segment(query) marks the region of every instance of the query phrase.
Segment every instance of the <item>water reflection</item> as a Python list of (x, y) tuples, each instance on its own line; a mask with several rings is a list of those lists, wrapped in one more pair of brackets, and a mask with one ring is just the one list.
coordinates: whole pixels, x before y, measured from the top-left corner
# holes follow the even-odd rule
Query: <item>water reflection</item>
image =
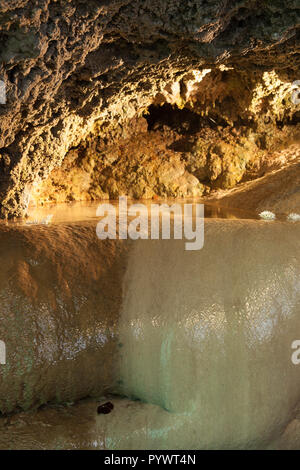
[[(79, 222), (97, 220), (96, 212), (99, 205), (104, 204), (108, 202), (116, 207), (118, 217), (119, 201), (97, 201), (89, 203), (83, 202), (65, 203), (57, 205), (49, 205), (42, 207), (31, 207), (28, 214), (28, 218), (21, 223), (38, 221), (43, 222), (51, 215), (51, 223), (58, 223)], [(149, 214), (151, 204), (163, 204), (172, 205), (175, 203), (183, 207), (184, 204), (204, 204), (205, 218), (211, 218), (234, 219), (259, 219), (258, 214), (250, 211), (233, 208), (224, 207), (218, 204), (208, 203), (203, 200), (195, 198), (191, 199), (169, 200), (132, 200), (128, 199), (128, 206), (135, 204), (142, 204), (147, 208)], [(129, 216), (128, 221), (132, 220)]]

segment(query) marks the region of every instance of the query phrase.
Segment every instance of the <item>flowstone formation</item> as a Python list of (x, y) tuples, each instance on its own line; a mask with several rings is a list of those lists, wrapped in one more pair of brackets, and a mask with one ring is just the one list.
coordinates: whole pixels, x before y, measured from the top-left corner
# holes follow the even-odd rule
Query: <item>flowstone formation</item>
[[(261, 176), (279, 166), (275, 153), (299, 141), (299, 100), (293, 100), (292, 84), (299, 79), (299, 2), (264, 1), (144, 0), (83, 1), (79, 0), (3, 0), (0, 7), (0, 78), (6, 87), (6, 100), (0, 107), (0, 211), (2, 219), (24, 216), (30, 202), (38, 203), (115, 198), (122, 194), (135, 198), (185, 197), (194, 196), (214, 197), (216, 191), (227, 191), (244, 182)], [(290, 163), (288, 156), (283, 158), (285, 164)]]

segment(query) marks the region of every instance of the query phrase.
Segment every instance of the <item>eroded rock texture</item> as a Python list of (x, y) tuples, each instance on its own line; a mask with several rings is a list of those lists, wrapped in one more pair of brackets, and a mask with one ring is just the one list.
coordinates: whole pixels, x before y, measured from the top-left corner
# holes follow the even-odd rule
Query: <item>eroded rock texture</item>
[(6, 103), (0, 106), (0, 163), (1, 173), (0, 196), (2, 217), (24, 216), (30, 199), (37, 202), (105, 198), (125, 193), (133, 197), (156, 197), (204, 195), (217, 188), (230, 188), (259, 171), (274, 150), (298, 139), (299, 106), (291, 101), (291, 83), (299, 78), (299, 4), (297, 0), (282, 1), (148, 0), (2, 0), (0, 7), (0, 77), (6, 84)]

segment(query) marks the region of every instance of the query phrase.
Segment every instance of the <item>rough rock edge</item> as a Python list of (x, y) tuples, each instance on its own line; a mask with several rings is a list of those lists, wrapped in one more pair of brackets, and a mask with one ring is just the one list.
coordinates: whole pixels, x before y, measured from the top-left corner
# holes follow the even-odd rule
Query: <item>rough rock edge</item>
[(65, 0), (4, 0), (0, 8), (0, 75), (7, 85), (7, 104), (0, 107), (0, 153), (6, 155), (7, 166), (1, 176), (0, 193), (2, 217), (17, 217), (25, 214), (33, 183), (45, 178), (53, 168), (60, 166), (68, 150), (77, 145), (92, 131), (96, 120), (101, 119), (110, 123), (123, 122), (142, 112), (151, 104), (154, 96), (168, 84), (191, 69), (202, 69), (222, 63), (253, 74), (274, 68), (286, 81), (296, 80), (299, 66), (299, 3), (295, 0), (283, 3), (279, 1), (211, 1), (190, 0), (186, 3), (179, 0), (103, 0), (100, 5), (97, 1)]

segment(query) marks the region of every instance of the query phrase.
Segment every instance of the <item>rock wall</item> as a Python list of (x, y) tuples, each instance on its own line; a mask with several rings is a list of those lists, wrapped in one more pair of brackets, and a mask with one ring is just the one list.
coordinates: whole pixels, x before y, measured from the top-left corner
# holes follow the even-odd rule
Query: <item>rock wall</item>
[[(101, 141), (119, 130), (122, 134), (129, 120), (143, 115), (153, 103), (161, 103), (161, 96), (174, 95), (174, 87), (180, 88), (175, 104), (180, 107), (188, 106), (187, 101), (193, 102), (199, 117), (208, 108), (217, 108), (210, 117), (218, 116), (230, 123), (245, 119), (245, 110), (255, 116), (260, 111), (250, 108), (260, 88), (264, 99), (263, 73), (274, 71), (286, 90), (294, 80), (298, 79), (299, 59), (299, 3), (295, 0), (285, 2), (248, 0), (244, 1), (188, 0), (89, 0), (2, 0), (0, 7), (0, 78), (6, 85), (6, 103), (0, 105), (0, 209), (1, 217), (16, 217), (24, 215), (32, 193), (51, 172), (61, 166), (67, 153), (93, 137)], [(205, 69), (213, 69), (218, 86), (201, 89), (195, 99), (188, 99), (186, 85), (198, 81), (189, 75), (194, 70), (201, 75)], [(234, 67), (236, 75), (228, 80), (228, 74), (220, 73), (219, 67)], [(226, 113), (230, 102), (238, 104), (236, 113)], [(232, 90), (239, 91), (239, 96), (244, 95), (244, 99), (230, 100)], [(200, 193), (202, 188), (191, 178), (190, 185)], [(270, 99), (265, 99), (266, 113), (270, 108)], [(290, 103), (287, 103), (287, 114), (291, 114)], [(227, 98), (216, 103), (218, 96)], [(149, 192), (154, 191), (150, 184)]]
[(0, 227), (0, 255), (1, 261), (0, 284), (0, 337), (5, 339), (7, 364), (1, 366), (0, 381), (0, 414), (39, 406), (48, 402), (67, 403), (88, 396), (98, 396), (111, 390), (115, 383), (116, 369), (118, 320), (122, 301), (122, 279), (126, 265), (128, 247), (119, 242), (108, 240), (101, 242), (97, 239), (94, 224), (77, 224), (72, 225), (19, 227)]
[[(289, 447), (293, 436), (299, 439), (299, 427), (293, 430), (299, 406), (300, 376), (298, 366), (292, 362), (292, 347), (300, 328), (299, 304), (300, 252), (300, 225), (286, 222), (215, 220), (206, 220), (204, 248), (196, 251), (186, 251), (184, 240), (109, 241), (97, 239), (94, 223), (0, 228), (0, 296), (1, 300), (0, 337), (7, 345), (6, 364), (0, 368), (0, 411), (6, 415), (0, 419), (0, 448), (47, 448), (170, 449), (247, 449), (266, 448), (269, 442), (279, 438), (289, 422), (293, 425), (284, 447)], [(102, 401), (101, 394), (112, 391), (113, 413), (96, 415), (97, 405), (80, 403), (73, 407), (52, 407), (92, 395)], [(48, 405), (43, 411), (11, 416), (8, 412), (38, 407), (44, 404)]]

